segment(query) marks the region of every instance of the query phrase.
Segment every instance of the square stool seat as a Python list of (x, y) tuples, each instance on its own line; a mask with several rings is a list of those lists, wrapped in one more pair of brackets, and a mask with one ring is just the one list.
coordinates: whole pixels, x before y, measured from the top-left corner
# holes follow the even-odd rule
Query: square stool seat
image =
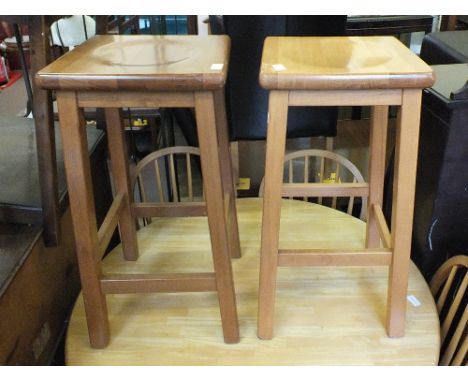
[(288, 89), (292, 90), (311, 89), (384, 89), (407, 88), (424, 88), (430, 86), (433, 82), (433, 74), (429, 67), (398, 40), (391, 36), (369, 36), (365, 37), (269, 37), (265, 40), (260, 73), (260, 84), (267, 89)]
[[(269, 37), (265, 40), (259, 78), (261, 85), (269, 91), (269, 112), (264, 184), (258, 316), (258, 337), (271, 340), (273, 333), (277, 270), (278, 266), (389, 266), (389, 280), (387, 310), (387, 332), (390, 337), (404, 336), (407, 285), (410, 255), (420, 111), (422, 89), (433, 85), (434, 77), (432, 69), (393, 36), (366, 36), (362, 37)], [(298, 107), (323, 106), (371, 106), (368, 183), (343, 183), (325, 184), (295, 183), (283, 184), (283, 170), (288, 112), (290, 106)], [(281, 197), (344, 197), (368, 197), (366, 240), (362, 249), (279, 249)], [(389, 106), (400, 106), (396, 135), (396, 164), (393, 188), (393, 208), (391, 230), (387, 225), (382, 210), (385, 157)]]
[(226, 81), (229, 57), (230, 41), (227, 36), (158, 36), (140, 35), (136, 36), (114, 35), (101, 35), (92, 39), (68, 53), (40, 71), (37, 81), (41, 87), (49, 89), (74, 90), (156, 90), (160, 91), (169, 90), (210, 90), (223, 88)]

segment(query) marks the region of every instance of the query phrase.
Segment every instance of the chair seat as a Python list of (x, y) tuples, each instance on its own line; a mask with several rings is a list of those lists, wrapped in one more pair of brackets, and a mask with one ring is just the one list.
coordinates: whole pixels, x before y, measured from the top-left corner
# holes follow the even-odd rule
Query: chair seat
[(330, 89), (338, 90), (424, 88), (432, 85), (434, 80), (431, 68), (394, 37), (390, 36), (365, 36), (363, 37), (268, 37), (265, 42), (260, 77), (260, 83), (265, 89), (304, 90)]
[(36, 76), (37, 83), (44, 88), (66, 90), (172, 90), (212, 90), (222, 88), (226, 81), (230, 41), (228, 36), (182, 36), (100, 35), (92, 38), (42, 70)]
[(436, 65), (462, 63), (468, 63), (468, 30), (458, 30), (454, 31), (435, 32), (426, 35), (422, 41), (420, 57), (426, 62), (431, 65)]

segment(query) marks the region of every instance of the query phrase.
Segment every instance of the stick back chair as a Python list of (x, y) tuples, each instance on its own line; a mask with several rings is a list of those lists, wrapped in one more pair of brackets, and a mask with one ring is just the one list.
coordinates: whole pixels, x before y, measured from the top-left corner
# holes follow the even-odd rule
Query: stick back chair
[[(198, 147), (184, 146), (174, 146), (155, 151), (143, 158), (136, 166), (132, 174), (131, 183), (135, 198), (143, 203), (151, 202), (162, 203), (180, 203), (204, 201), (202, 183), (200, 178), (198, 183), (194, 176), (194, 172), (199, 172), (199, 163), (200, 151)], [(147, 217), (143, 218), (143, 225), (151, 223), (151, 217)]]
[[(283, 181), (287, 183), (305, 183), (303, 184), (318, 183), (332, 187), (334, 183), (340, 183), (341, 179), (356, 183), (365, 183), (364, 179), (358, 168), (350, 161), (346, 158), (336, 153), (327, 150), (311, 149), (294, 151), (284, 156), (284, 164)], [(360, 219), (365, 220), (367, 207), (367, 197), (362, 197), (361, 208), (359, 215)], [(351, 194), (345, 198), (349, 198), (346, 209), (347, 214), (352, 214), (355, 197)], [(337, 209), (337, 197), (332, 197), (330, 207)], [(263, 198), (264, 180), (262, 179), (259, 191), (259, 196)], [(316, 202), (322, 205), (326, 202), (323, 197), (318, 197)], [(308, 200), (308, 196), (303, 196), (304, 201)], [(301, 190), (298, 190), (299, 195)]]
[(441, 325), (441, 351), (439, 365), (446, 366), (450, 365), (459, 366), (468, 364), (467, 356), (468, 352), (468, 295), (467, 291), (468, 279), (468, 256), (464, 255), (458, 255), (447, 260), (438, 270), (431, 279), (430, 287), (436, 301), (437, 309), (439, 313)]

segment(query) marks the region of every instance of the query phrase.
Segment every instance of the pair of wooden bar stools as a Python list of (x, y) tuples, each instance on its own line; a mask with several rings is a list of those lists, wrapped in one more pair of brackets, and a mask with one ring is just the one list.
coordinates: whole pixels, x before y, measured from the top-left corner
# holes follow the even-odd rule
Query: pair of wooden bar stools
[[(225, 343), (239, 342), (239, 331), (231, 259), (241, 257), (223, 90), (228, 69), (230, 42), (228, 36), (96, 36), (43, 69), (35, 76), (40, 87), (56, 90), (69, 194), (86, 315), (91, 347), (102, 348), (108, 344), (110, 337), (105, 294), (112, 293), (217, 291)], [(394, 37), (270, 37), (265, 40), (259, 82), (270, 91), (260, 269), (258, 337), (272, 339), (277, 266), (340, 265), (390, 265), (387, 330), (390, 337), (403, 336), (404, 326), (416, 166), (421, 90), (433, 84), (432, 70)], [(321, 196), (322, 188), (312, 185), (282, 184), (288, 106), (372, 105), (369, 183), (364, 185), (342, 183), (334, 186), (333, 195), (338, 197), (351, 188), (355, 196), (367, 196), (369, 200), (366, 247), (358, 251), (278, 250), (281, 196)], [(140, 205), (133, 203), (120, 107), (187, 107), (195, 109), (206, 203), (195, 208), (177, 203)], [(111, 236), (118, 224), (125, 260), (137, 260), (138, 250), (135, 222), (135, 217), (208, 215), (214, 272), (190, 274), (102, 274), (100, 263)], [(81, 109), (87, 107), (105, 108), (115, 198), (99, 230), (96, 223), (85, 129)], [(381, 212), (388, 105), (400, 105), (396, 147), (396, 162), (391, 235)]]

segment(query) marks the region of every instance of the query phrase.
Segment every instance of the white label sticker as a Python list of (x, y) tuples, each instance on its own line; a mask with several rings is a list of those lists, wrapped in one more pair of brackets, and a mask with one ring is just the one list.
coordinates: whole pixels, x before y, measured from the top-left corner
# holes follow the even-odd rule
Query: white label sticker
[(408, 294), (407, 299), (413, 306), (417, 307), (421, 305), (421, 302), (413, 295), (409, 295)]
[(225, 64), (221, 64), (217, 63), (219, 64), (212, 64), (210, 68), (212, 70), (222, 70), (224, 65)]
[(286, 70), (286, 67), (284, 65), (280, 64), (273, 64), (272, 66), (275, 71), (282, 71)]

